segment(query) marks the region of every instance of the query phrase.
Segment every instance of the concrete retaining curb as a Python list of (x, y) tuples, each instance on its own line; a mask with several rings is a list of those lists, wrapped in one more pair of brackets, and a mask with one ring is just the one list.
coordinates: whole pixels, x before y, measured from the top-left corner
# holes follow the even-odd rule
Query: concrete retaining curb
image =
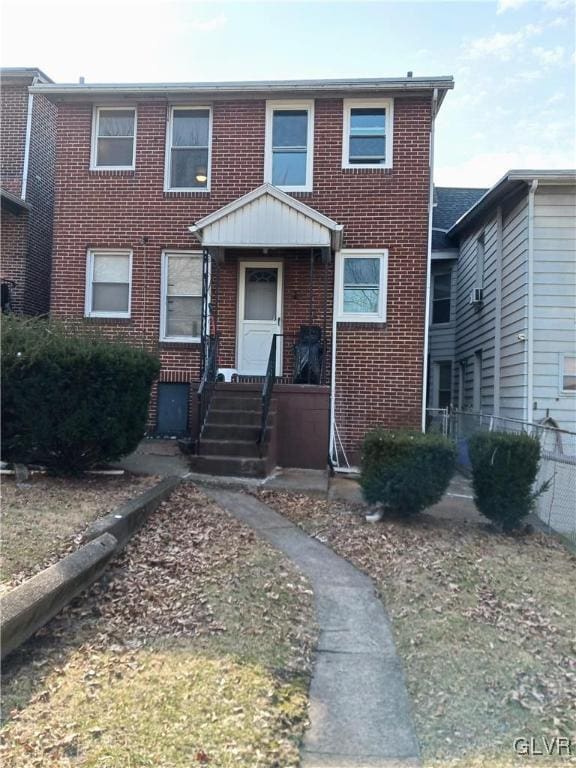
[(118, 549), (122, 549), (135, 532), (144, 524), (149, 516), (159, 505), (181, 482), (181, 477), (172, 476), (164, 479), (152, 488), (118, 508), (115, 512), (94, 521), (87, 529), (83, 538), (86, 543), (106, 533), (113, 535), (118, 540)]
[(90, 525), (84, 536), (84, 544), (79, 549), (20, 585), (0, 598), (0, 642), (2, 659), (18, 647), (51, 619), (75, 597), (99, 578), (111, 558), (122, 548), (159, 505), (182, 482), (180, 477), (168, 477), (149, 490), (121, 506), (116, 512), (99, 519)]
[(0, 637), (2, 659), (14, 650), (52, 618), (78, 594), (97, 580), (117, 550), (117, 539), (108, 533), (97, 538), (7, 593), (0, 601), (1, 610)]

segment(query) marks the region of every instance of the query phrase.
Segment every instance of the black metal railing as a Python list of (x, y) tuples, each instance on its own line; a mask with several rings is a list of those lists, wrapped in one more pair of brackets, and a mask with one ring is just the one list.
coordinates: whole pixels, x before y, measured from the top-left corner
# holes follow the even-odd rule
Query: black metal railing
[(261, 418), (261, 423), (259, 435), (257, 441), (261, 448), (264, 443), (270, 406), (273, 388), (276, 377), (277, 340), (281, 334), (273, 334), (266, 373), (262, 389), (261, 400), (262, 405)]
[(206, 343), (204, 353), (203, 375), (197, 392), (198, 410), (197, 439), (197, 451), (199, 454), (199, 441), (206, 418), (217, 379), (218, 367), (218, 335), (214, 335), (206, 338)]

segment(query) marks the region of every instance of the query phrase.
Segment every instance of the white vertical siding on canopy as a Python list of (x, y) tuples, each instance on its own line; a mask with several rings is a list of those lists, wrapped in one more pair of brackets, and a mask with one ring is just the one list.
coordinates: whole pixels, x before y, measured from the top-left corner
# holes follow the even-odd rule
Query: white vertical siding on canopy
[(576, 431), (576, 394), (561, 391), (561, 367), (563, 354), (576, 355), (576, 186), (556, 186), (540, 185), (535, 195), (534, 240), (534, 316), (533, 323), (534, 345), (534, 359), (533, 372), (534, 380), (535, 421), (545, 417), (547, 411), (565, 429)]
[(331, 243), (331, 230), (271, 195), (265, 194), (233, 211), (203, 228), (202, 240), (203, 246), (302, 247), (329, 247)]

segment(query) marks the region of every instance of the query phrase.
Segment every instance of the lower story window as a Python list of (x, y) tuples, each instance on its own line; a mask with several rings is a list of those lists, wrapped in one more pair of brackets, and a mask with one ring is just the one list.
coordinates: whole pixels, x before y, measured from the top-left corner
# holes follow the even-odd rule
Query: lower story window
[(436, 364), (436, 408), (449, 408), (452, 398), (452, 362), (447, 362), (440, 362)]
[(563, 355), (562, 376), (562, 390), (569, 392), (576, 392), (576, 356), (570, 355)]
[(386, 318), (386, 295), (387, 251), (355, 250), (341, 252), (339, 270), (338, 319), (343, 321), (362, 322), (384, 322)]
[(86, 316), (101, 317), (126, 318), (130, 317), (131, 272), (132, 258), (132, 252), (127, 250), (89, 250), (87, 262), (86, 306), (85, 311)]
[(164, 252), (162, 267), (162, 301), (161, 340), (173, 341), (194, 342), (200, 341), (201, 333), (202, 307), (202, 257), (201, 253), (181, 252)]

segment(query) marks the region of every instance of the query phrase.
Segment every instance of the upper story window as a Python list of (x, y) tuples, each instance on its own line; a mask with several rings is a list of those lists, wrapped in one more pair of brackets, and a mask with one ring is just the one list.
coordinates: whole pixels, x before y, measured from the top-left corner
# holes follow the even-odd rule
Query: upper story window
[(451, 316), (451, 272), (432, 275), (432, 324), (441, 324), (450, 322)]
[(206, 191), (210, 189), (211, 135), (211, 109), (207, 107), (179, 107), (171, 107), (168, 128), (167, 143), (165, 189), (181, 191)]
[(164, 341), (187, 342), (199, 342), (201, 335), (202, 313), (202, 255), (197, 252), (164, 252), (162, 258), (162, 278), (161, 321), (160, 338)]
[(482, 290), (484, 286), (484, 276), (485, 254), (485, 243), (484, 232), (478, 238), (476, 242), (476, 253), (475, 276), (475, 288)]
[(87, 274), (85, 312), (86, 316), (97, 317), (126, 318), (130, 317), (131, 285), (132, 251), (127, 250), (89, 250), (87, 260)]
[(576, 356), (567, 354), (562, 356), (561, 382), (562, 391), (576, 393)]
[(337, 314), (338, 320), (352, 322), (384, 322), (386, 318), (387, 253), (387, 251), (359, 250), (346, 250), (339, 253), (338, 276)]
[(136, 108), (96, 107), (94, 111), (91, 168), (102, 170), (134, 170), (135, 164)]
[(313, 101), (297, 102), (267, 102), (265, 165), (265, 181), (283, 190), (290, 191), (312, 191), (313, 149)]
[(392, 168), (393, 103), (391, 99), (381, 100), (365, 100), (352, 99), (344, 101), (343, 140), (343, 147), (342, 168)]

